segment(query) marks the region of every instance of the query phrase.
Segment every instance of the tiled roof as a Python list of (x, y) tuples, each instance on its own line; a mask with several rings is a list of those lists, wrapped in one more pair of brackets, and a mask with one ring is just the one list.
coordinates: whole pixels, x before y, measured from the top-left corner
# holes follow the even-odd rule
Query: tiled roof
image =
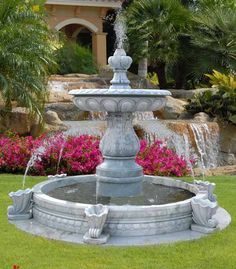
[(120, 7), (123, 1), (124, 0), (47, 0), (46, 3), (46, 4), (57, 5), (65, 5), (82, 6), (90, 6), (107, 7), (111, 7), (116, 8)]

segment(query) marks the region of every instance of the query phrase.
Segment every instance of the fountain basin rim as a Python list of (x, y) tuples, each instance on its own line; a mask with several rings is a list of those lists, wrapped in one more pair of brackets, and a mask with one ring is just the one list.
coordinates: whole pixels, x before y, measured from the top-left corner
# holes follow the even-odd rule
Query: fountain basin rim
[(123, 97), (121, 96), (130, 97), (163, 97), (170, 96), (172, 95), (170, 91), (165, 90), (161, 90), (141, 89), (75, 89), (70, 91), (69, 90), (69, 94), (75, 96), (75, 97), (84, 96), (96, 96), (100, 97), (105, 95), (106, 96), (112, 96)]
[[(76, 179), (82, 179), (77, 182), (91, 182), (96, 181), (96, 175), (81, 175), (79, 176), (72, 176), (61, 178), (51, 179), (40, 183), (34, 186), (33, 189), (34, 197), (41, 200), (46, 202), (49, 204), (55, 204), (68, 207), (75, 209), (78, 208), (83, 209), (95, 204), (80, 203), (72, 202), (51, 197), (46, 193), (55, 188), (64, 187), (76, 183)], [(149, 176), (144, 176), (145, 179), (153, 180), (153, 184), (159, 184), (161, 185), (185, 189), (197, 195), (199, 191), (197, 187), (190, 183), (185, 182), (180, 180), (167, 177)], [(175, 206), (179, 206), (190, 203), (191, 198), (185, 200), (177, 202), (164, 204), (160, 205), (126, 205), (128, 204), (122, 205), (107, 205), (110, 210), (126, 211), (127, 207), (131, 210), (135, 211), (135, 210), (139, 211), (141, 209), (163, 209)], [(51, 186), (56, 184), (58, 183), (59, 185), (54, 188)], [(156, 180), (160, 179), (160, 182), (154, 182), (156, 178)], [(61, 184), (64, 182), (69, 184)], [(87, 178), (84, 181), (83, 178)]]
[[(188, 230), (192, 223), (192, 217), (191, 198), (177, 202), (158, 205), (107, 205), (109, 211), (108, 218), (105, 225), (104, 231), (108, 233), (112, 236), (124, 237), (129, 236), (141, 236), (161, 234), (170, 232), (183, 231)], [(77, 203), (50, 197), (47, 193), (56, 188), (62, 187), (76, 183), (83, 182), (94, 182), (96, 179), (96, 175), (83, 175), (81, 176), (69, 177), (61, 179), (56, 179), (40, 183), (33, 188), (34, 193), (33, 198), (34, 203), (33, 210), (33, 217), (37, 222), (46, 226), (72, 233), (85, 234), (88, 230), (88, 224), (85, 215), (85, 209), (96, 203)], [(152, 181), (153, 183), (185, 189), (197, 195), (199, 191), (197, 187), (191, 184), (165, 177), (147, 176), (145, 178)]]

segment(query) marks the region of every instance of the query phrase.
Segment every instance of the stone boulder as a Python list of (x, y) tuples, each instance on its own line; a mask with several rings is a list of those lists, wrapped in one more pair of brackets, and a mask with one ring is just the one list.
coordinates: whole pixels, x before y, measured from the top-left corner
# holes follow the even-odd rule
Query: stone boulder
[[(229, 165), (225, 166), (221, 166), (213, 169), (206, 170), (204, 171), (204, 175), (208, 177), (209, 176), (215, 176), (232, 175), (236, 175), (236, 165)], [(195, 176), (202, 176), (203, 172), (201, 169), (197, 168), (195, 168), (194, 171)]]
[(168, 96), (166, 105), (160, 110), (154, 112), (154, 116), (160, 119), (166, 119), (164, 120), (171, 119), (178, 119), (184, 112), (185, 114), (185, 106), (187, 103), (187, 101), (182, 100), (173, 98), (173, 97)]
[(12, 109), (12, 111), (1, 116), (0, 117), (0, 131), (3, 132), (10, 131), (15, 132), (21, 135), (26, 135), (31, 134), (31, 130), (36, 128), (34, 127), (39, 124), (39, 120), (37, 117), (33, 118), (30, 114), (27, 108), (21, 107), (17, 107)]
[(232, 124), (220, 124), (220, 142), (219, 140), (220, 146), (220, 150), (221, 154), (220, 157), (220, 161), (221, 165), (229, 164), (233, 165), (234, 163), (236, 166), (236, 125)]
[(81, 111), (80, 112), (73, 103), (54, 103), (50, 104), (47, 104), (45, 108), (46, 111), (52, 111), (56, 112), (59, 118), (64, 121), (75, 121), (86, 120), (90, 118), (90, 116), (89, 112)]
[(212, 91), (216, 91), (216, 88), (202, 88), (198, 89), (189, 90), (179, 89), (170, 89), (168, 90), (172, 93), (172, 97), (180, 99), (192, 99), (196, 94), (200, 94), (204, 92), (209, 90)]
[(204, 123), (205, 122), (209, 122), (210, 120), (210, 119), (209, 115), (203, 112), (198, 112), (200, 113), (196, 113), (194, 116), (193, 120), (195, 121)]
[(48, 98), (47, 103), (53, 103), (68, 102), (72, 101), (72, 99), (73, 97), (66, 92), (62, 91), (64, 92), (49, 91), (49, 95)]
[(67, 126), (60, 120), (57, 114), (53, 111), (49, 111), (45, 112), (45, 125), (43, 130), (41, 125), (37, 116), (33, 117), (29, 112), (27, 108), (21, 107), (17, 107), (12, 109), (12, 111), (1, 116), (0, 117), (0, 131), (2, 132), (11, 131), (19, 134), (20, 135), (31, 135), (35, 136), (39, 135), (42, 131), (46, 132), (46, 133), (50, 132), (65, 131), (67, 130)]
[(236, 154), (236, 125), (230, 124), (220, 124), (220, 142), (221, 150), (222, 152)]
[(75, 89), (83, 89), (88, 88), (86, 89), (101, 88), (108, 88), (108, 85), (106, 81), (102, 78), (96, 75), (73, 74), (64, 76), (55, 75), (50, 77), (48, 84), (49, 95), (47, 103), (71, 102), (73, 97), (73, 96), (69, 95), (69, 91)]
[(45, 132), (47, 133), (52, 132), (67, 131), (68, 127), (61, 121), (56, 112), (48, 110), (49, 111), (45, 112), (44, 117), (45, 122), (44, 131)]

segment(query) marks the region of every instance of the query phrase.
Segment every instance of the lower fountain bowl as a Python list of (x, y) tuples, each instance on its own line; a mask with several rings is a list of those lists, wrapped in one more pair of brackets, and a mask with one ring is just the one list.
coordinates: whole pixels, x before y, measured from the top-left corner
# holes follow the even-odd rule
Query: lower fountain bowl
[[(188, 230), (192, 223), (192, 217), (191, 198), (189, 198), (181, 201), (158, 205), (157, 204), (149, 205), (115, 205), (109, 204), (109, 213), (104, 230), (112, 236), (116, 236), (120, 237), (127, 236), (141, 236), (163, 234), (173, 232)], [(96, 182), (96, 175), (84, 175), (82, 176), (60, 178), (43, 182), (35, 186), (33, 190), (34, 194), (33, 198), (34, 202), (33, 211), (33, 216), (36, 221), (46, 226), (68, 232), (84, 234), (88, 231), (88, 224), (85, 215), (85, 209), (92, 203), (81, 203), (55, 198), (49, 195), (53, 190), (79, 183), (92, 183)], [(145, 181), (160, 185), (167, 187), (183, 189), (190, 193), (191, 197), (198, 193), (198, 188), (192, 184), (170, 178), (165, 177), (145, 176)]]

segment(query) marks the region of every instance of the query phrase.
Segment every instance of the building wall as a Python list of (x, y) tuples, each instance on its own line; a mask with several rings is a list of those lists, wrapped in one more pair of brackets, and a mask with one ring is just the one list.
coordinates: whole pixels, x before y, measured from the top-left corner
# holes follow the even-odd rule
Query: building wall
[[(108, 4), (110, 2), (112, 6), (116, 5), (118, 8), (122, 2), (121, 0), (106, 1), (93, 1), (83, 1), (83, 6), (79, 6), (78, 4), (73, 5), (59, 4), (47, 4), (53, 2), (58, 2), (58, 1), (49, 1), (45, 4), (49, 15), (48, 20), (49, 24), (52, 29), (60, 30), (64, 27), (68, 25), (73, 25), (73, 31), (75, 31), (82, 26), (88, 28), (92, 33), (92, 51), (98, 65), (102, 66), (107, 64), (106, 45), (106, 33), (103, 33), (103, 20), (108, 10), (116, 7), (109, 7)], [(86, 2), (88, 2), (90, 6), (85, 6)], [(94, 2), (94, 5), (100, 5), (98, 6), (91, 6), (93, 2)], [(75, 29), (74, 25), (78, 25), (78, 28)], [(105, 6), (100, 6), (103, 2)], [(64, 1), (60, 0), (59, 3)], [(80, 0), (76, 2), (81, 2)]]

